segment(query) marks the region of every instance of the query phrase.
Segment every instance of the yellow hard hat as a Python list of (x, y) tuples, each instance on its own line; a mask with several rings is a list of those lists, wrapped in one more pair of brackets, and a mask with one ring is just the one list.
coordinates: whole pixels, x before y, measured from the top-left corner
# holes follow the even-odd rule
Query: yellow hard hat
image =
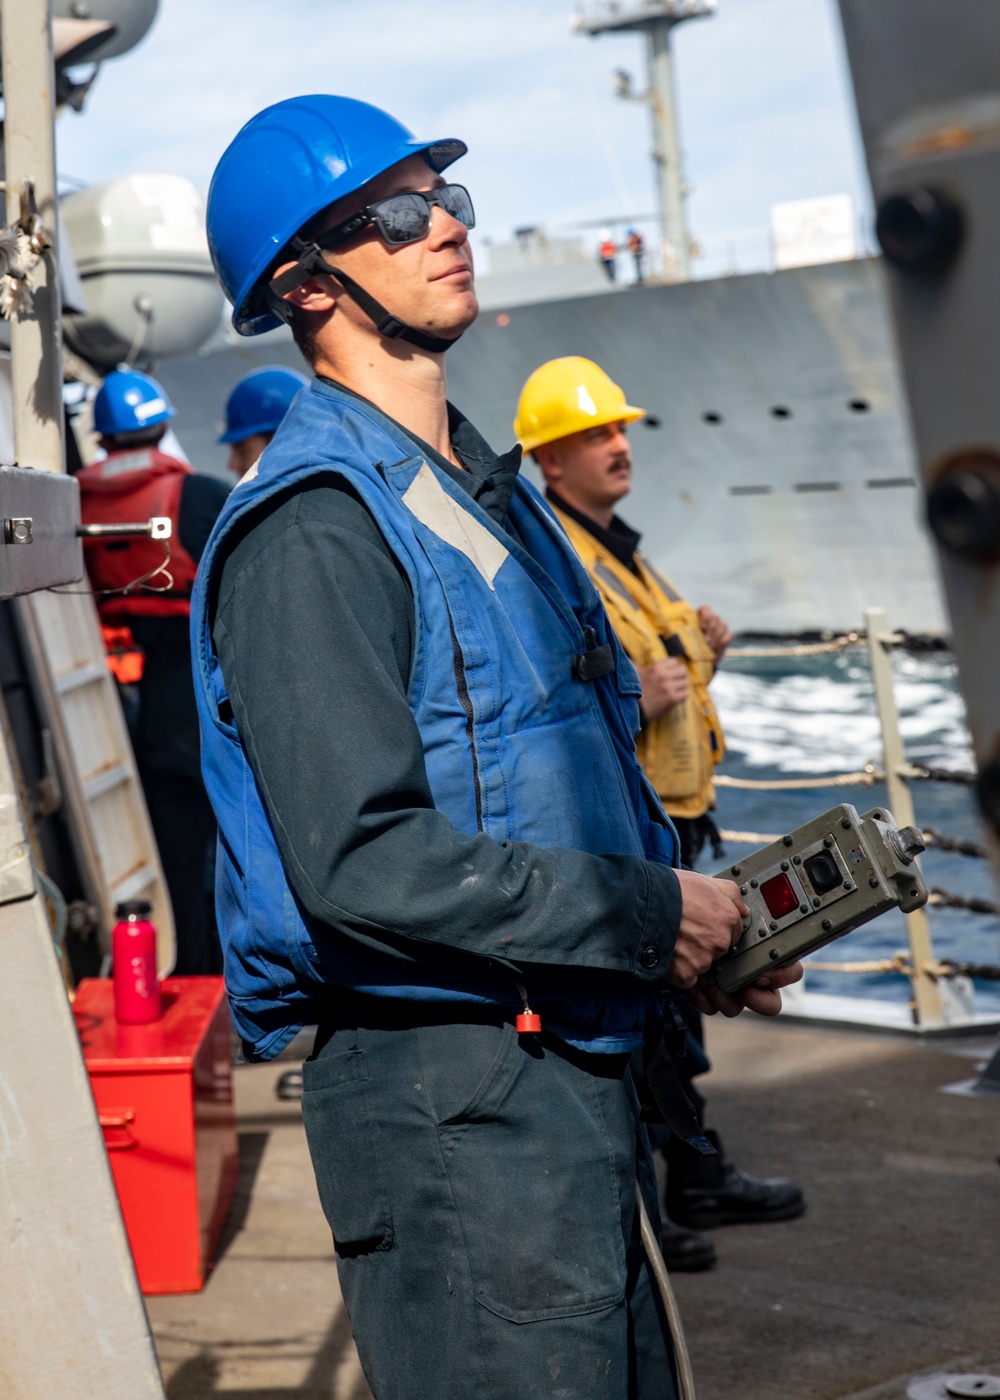
[(521, 392), (516, 419), (513, 426), (525, 452), (531, 452), (540, 446), (585, 429), (621, 421), (633, 422), (645, 417), (645, 410), (629, 405), (621, 388), (593, 361), (582, 357), (570, 356), (548, 361), (532, 373)]

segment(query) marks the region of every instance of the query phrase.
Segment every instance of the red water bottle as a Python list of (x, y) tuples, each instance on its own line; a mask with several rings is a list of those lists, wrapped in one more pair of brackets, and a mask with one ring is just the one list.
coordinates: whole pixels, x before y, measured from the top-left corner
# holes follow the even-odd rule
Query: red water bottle
[(112, 932), (112, 960), (115, 1018), (117, 1022), (125, 1024), (143, 1024), (157, 1020), (161, 1014), (161, 1000), (156, 964), (156, 930), (148, 917), (152, 905), (146, 900), (130, 900), (117, 905), (115, 911), (117, 921)]

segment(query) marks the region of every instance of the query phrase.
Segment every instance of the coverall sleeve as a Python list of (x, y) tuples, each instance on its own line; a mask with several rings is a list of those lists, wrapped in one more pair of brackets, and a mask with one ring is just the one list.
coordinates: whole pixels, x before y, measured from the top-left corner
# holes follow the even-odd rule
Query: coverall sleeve
[(216, 520), (229, 494), (229, 484), (217, 478), (206, 475), (196, 474), (184, 480), (181, 493), (178, 524), (178, 532), (182, 545), (196, 562), (200, 560)]
[(240, 541), (224, 564), (213, 633), (236, 724), (270, 819), (289, 881), (306, 911), (336, 934), (399, 957), (440, 964), (462, 954), (516, 963), (606, 970), (654, 980), (665, 974), (680, 922), (680, 891), (674, 871), (628, 855), (600, 856), (458, 833), (433, 805), (418, 728), (406, 699), (414, 630), (411, 588), (368, 512), (350, 489), (322, 485), (288, 499)]

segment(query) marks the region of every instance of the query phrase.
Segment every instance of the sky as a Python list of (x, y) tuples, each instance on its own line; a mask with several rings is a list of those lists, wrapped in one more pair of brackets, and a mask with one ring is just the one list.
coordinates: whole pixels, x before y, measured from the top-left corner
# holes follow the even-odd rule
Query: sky
[[(82, 114), (65, 113), (58, 124), (58, 161), (62, 176), (91, 183), (142, 170), (185, 174), (205, 192), (218, 157), (243, 123), (264, 106), (297, 93), (328, 91), (354, 96), (386, 107), (420, 136), (464, 138), (471, 151), (454, 169), (474, 195), (478, 225), (473, 238), (480, 259), (487, 243), (507, 241), (515, 227), (534, 224), (596, 243), (597, 231), (579, 223), (655, 210), (648, 110), (612, 94), (612, 70), (630, 68), (639, 91), (644, 87), (642, 40), (634, 34), (591, 38), (572, 32), (573, 0), (355, 0), (160, 0), (160, 14), (146, 39), (133, 52), (104, 65)], [(720, 0), (715, 17), (684, 22), (673, 33), (691, 234), (705, 249), (700, 271), (747, 270), (761, 264), (772, 203), (848, 191), (862, 212), (871, 206), (834, 0)]]

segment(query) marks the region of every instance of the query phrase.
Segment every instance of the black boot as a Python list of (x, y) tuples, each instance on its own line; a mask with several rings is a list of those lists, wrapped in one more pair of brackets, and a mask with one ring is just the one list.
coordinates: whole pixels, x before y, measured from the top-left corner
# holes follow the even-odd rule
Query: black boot
[(668, 1270), (672, 1272), (697, 1272), (709, 1269), (716, 1263), (717, 1256), (713, 1242), (708, 1236), (679, 1226), (663, 1215), (662, 1220), (661, 1248)]
[(799, 1188), (788, 1178), (757, 1179), (739, 1170), (725, 1157), (718, 1135), (707, 1129), (705, 1136), (717, 1147), (718, 1156), (697, 1156), (683, 1143), (672, 1140), (667, 1149), (667, 1183), (665, 1199), (666, 1211), (673, 1220), (691, 1229), (702, 1230), (730, 1224), (789, 1220), (803, 1214), (805, 1201)]

